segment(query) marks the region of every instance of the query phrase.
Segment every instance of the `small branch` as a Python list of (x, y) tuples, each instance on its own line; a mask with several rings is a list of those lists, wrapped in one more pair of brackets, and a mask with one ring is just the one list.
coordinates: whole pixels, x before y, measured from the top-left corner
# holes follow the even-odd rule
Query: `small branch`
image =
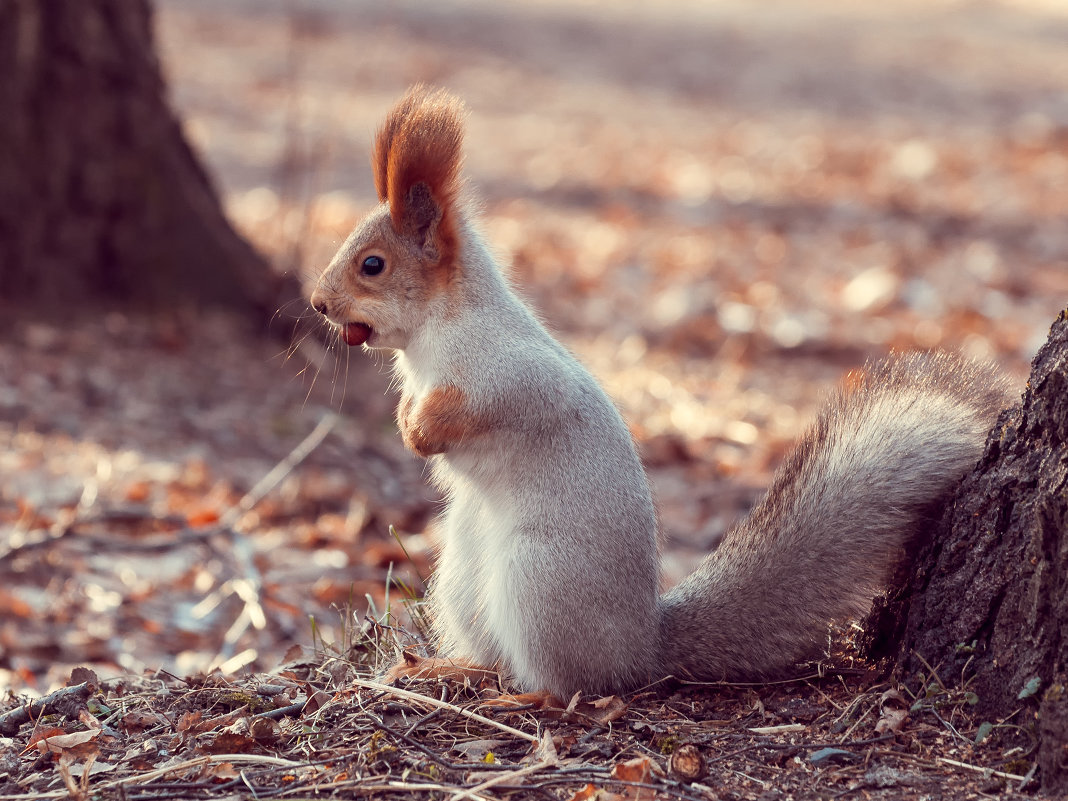
[(1027, 780), (1026, 776), (999, 771), (991, 768), (987, 768), (943, 757), (936, 757), (937, 762), (983, 774), (1009, 780), (1022, 781)]
[(256, 483), (250, 491), (234, 506), (224, 514), (220, 520), (220, 527), (232, 528), (243, 513), (250, 510), (272, 490), (323, 441), (339, 420), (338, 414), (326, 413), (312, 431), (282, 460)]
[[(0, 716), (0, 734), (11, 736), (16, 734), (20, 726), (43, 714), (51, 707), (52, 712), (71, 716), (72, 710), (81, 709), (92, 690), (87, 681), (79, 684), (59, 689), (31, 703), (9, 711)], [(77, 713), (73, 712), (75, 718)]]

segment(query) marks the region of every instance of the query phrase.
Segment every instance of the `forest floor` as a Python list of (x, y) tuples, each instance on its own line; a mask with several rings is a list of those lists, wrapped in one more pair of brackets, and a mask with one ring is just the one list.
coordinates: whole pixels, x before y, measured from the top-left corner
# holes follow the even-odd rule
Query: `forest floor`
[[(560, 0), (394, 2), (162, 0), (156, 22), (162, 61), (182, 123), (215, 178), (231, 219), (279, 267), (313, 280), (355, 220), (375, 202), (368, 162), (369, 136), (387, 108), (414, 81), (447, 85), (469, 105), (467, 168), (488, 236), (526, 297), (606, 386), (630, 423), (654, 485), (662, 518), (665, 584), (677, 582), (754, 501), (823, 396), (848, 371), (892, 348), (945, 348), (996, 361), (1018, 381), (1068, 296), (1068, 15), (1054, 2), (820, 2), (564, 2)], [(0, 711), (0, 799), (63, 797), (351, 797), (384, 791), (456, 793), (561, 798), (738, 798), (982, 798), (1034, 792), (1027, 721), (981, 721), (971, 715), (965, 676), (890, 676), (850, 658), (849, 632), (840, 632), (821, 674), (774, 686), (671, 687), (616, 699), (585, 699), (567, 711), (529, 710), (494, 717), (514, 731), (456, 716), (494, 694), (482, 687), (410, 686), (451, 705), (429, 718), (429, 702), (359, 688), (385, 641), (401, 640), (406, 617), (398, 598), (418, 593), (431, 568), (436, 497), (395, 431), (387, 371), (360, 354), (285, 343), (222, 314), (179, 310), (152, 319), (115, 313), (62, 327), (25, 320), (0, 346), (0, 687), (32, 697), (84, 679), (92, 712), (73, 724), (49, 718), (6, 731)], [(694, 785), (670, 756), (695, 745), (710, 771)], [(305, 314), (298, 298), (280, 316)]]

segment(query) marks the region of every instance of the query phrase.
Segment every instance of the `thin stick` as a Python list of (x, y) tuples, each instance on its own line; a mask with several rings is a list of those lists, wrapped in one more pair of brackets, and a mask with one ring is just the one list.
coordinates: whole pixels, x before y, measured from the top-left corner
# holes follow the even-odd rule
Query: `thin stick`
[(497, 775), (482, 783), (473, 787), (456, 791), (449, 801), (458, 801), (465, 798), (476, 798), (478, 793), (499, 784), (531, 774), (554, 764), (554, 760), (544, 760), (513, 772)]
[(339, 420), (338, 414), (326, 413), (312, 431), (282, 460), (256, 483), (240, 501), (223, 515), (219, 525), (228, 528), (232, 527), (242, 514), (250, 510), (279, 483), (323, 441)]
[[(415, 792), (443, 792), (456, 791), (457, 787), (434, 783), (421, 784), (396, 781), (382, 783), (379, 777), (379, 783), (365, 783), (365, 779), (346, 780), (327, 784), (316, 785), (310, 788), (294, 788), (293, 793), (313, 791), (318, 792), (346, 787), (365, 793), (406, 791)], [(473, 795), (471, 797), (480, 801), (493, 801), (488, 796)], [(21, 795), (18, 799), (25, 799)], [(289, 795), (288, 792), (281, 795)], [(4, 801), (1, 796), (0, 801)]]
[(1026, 776), (999, 771), (991, 768), (986, 768), (943, 757), (936, 757), (936, 761), (952, 766), (969, 770), (991, 776), (1012, 780), (1022, 781), (1026, 779)]
[[(144, 773), (99, 784), (94, 787), (94, 793), (115, 787), (149, 782), (167, 774), (186, 769), (195, 768), (214, 763), (239, 762), (254, 764), (265, 764), (295, 769), (308, 766), (302, 763), (264, 755), (244, 754), (217, 754), (206, 755)], [(67, 790), (39, 794), (33, 797), (39, 799), (64, 798), (70, 796)], [(0, 801), (25, 801), (27, 795), (0, 795)]]
[(450, 710), (464, 717), (498, 729), (537, 745), (541, 743), (541, 738), (536, 735), (532, 735), (449, 703), (427, 696), (376, 682), (360, 679), (355, 679), (351, 682), (358, 686), (403, 698), (415, 702)]

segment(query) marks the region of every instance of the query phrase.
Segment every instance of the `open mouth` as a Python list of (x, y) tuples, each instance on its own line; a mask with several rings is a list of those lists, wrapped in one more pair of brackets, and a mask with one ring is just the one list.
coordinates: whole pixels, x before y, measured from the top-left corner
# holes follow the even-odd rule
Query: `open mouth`
[(372, 327), (364, 323), (347, 323), (342, 328), (342, 337), (349, 346), (355, 347), (363, 344), (370, 338), (373, 333)]

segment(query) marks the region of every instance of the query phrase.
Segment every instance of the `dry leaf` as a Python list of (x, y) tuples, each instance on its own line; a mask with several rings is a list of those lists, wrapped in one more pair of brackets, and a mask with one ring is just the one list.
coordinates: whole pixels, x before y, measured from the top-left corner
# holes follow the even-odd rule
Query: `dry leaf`
[(46, 737), (39, 738), (35, 744), (40, 753), (62, 753), (89, 742), (99, 736), (101, 730), (97, 729), (63, 734), (57, 734)]
[(594, 720), (601, 725), (605, 725), (622, 717), (628, 711), (628, 704), (616, 695), (611, 695), (593, 701), (588, 706), (592, 707), (591, 711), (580, 710), (588, 717)]
[(30, 737), (27, 745), (23, 752), (26, 753), (39, 742), (49, 737), (64, 735), (66, 733), (63, 729), (56, 727), (47, 727), (35, 730)]
[(139, 733), (147, 729), (158, 725), (163, 722), (155, 712), (132, 711), (124, 714), (120, 721), (123, 728), (126, 732), (132, 734)]
[(543, 731), (541, 741), (534, 749), (532, 754), (523, 760), (543, 763), (546, 765), (556, 765), (559, 761), (558, 753), (550, 731), (547, 729)]
[(302, 714), (310, 714), (316, 712), (332, 700), (333, 696), (325, 691), (320, 690), (316, 690), (313, 694), (309, 696), (302, 710)]
[(214, 738), (206, 738), (205, 742), (199, 743), (196, 750), (200, 753), (225, 754), (245, 753), (257, 749), (257, 741), (247, 734), (227, 730), (219, 733)]
[(898, 734), (902, 732), (908, 719), (909, 710), (907, 701), (901, 692), (896, 689), (891, 689), (884, 692), (880, 697), (880, 717), (875, 726), (876, 733), (881, 735), (889, 733)]
[(478, 739), (454, 744), (452, 750), (464, 755), (468, 760), (481, 760), (489, 752), (499, 748), (509, 742), (503, 739)]
[(280, 725), (271, 718), (257, 717), (252, 719), (249, 725), (249, 733), (259, 744), (266, 745), (272, 744), (278, 740), (281, 732)]
[(72, 686), (85, 683), (90, 687), (95, 688), (99, 687), (99, 679), (96, 673), (91, 669), (84, 667), (75, 667), (72, 671), (68, 682), (68, 686)]
[(206, 767), (204, 771), (205, 776), (222, 780), (231, 780), (239, 778), (239, 773), (230, 762), (223, 762), (219, 763), (213, 763)]
[(175, 726), (175, 730), (180, 733), (190, 732), (195, 734), (200, 725), (203, 715), (201, 711), (198, 710), (193, 712), (187, 712), (181, 716)]
[(587, 784), (586, 786), (572, 795), (567, 801), (626, 801), (626, 797), (622, 795), (600, 788), (596, 787), (592, 784)]

